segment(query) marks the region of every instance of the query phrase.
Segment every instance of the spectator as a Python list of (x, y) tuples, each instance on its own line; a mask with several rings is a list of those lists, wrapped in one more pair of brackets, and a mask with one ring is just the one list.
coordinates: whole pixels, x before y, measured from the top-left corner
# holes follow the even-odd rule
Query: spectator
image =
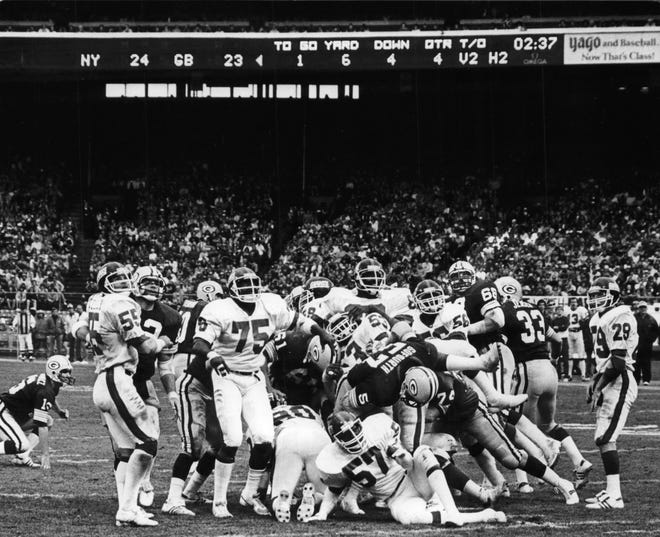
[(66, 313), (61, 317), (64, 325), (64, 336), (65, 348), (71, 362), (82, 360), (81, 351), (82, 341), (74, 337), (71, 331), (73, 326), (79, 320), (79, 315), (74, 308), (72, 304), (68, 304)]
[(644, 386), (648, 386), (652, 379), (651, 364), (651, 359), (653, 343), (660, 334), (657, 322), (647, 311), (648, 304), (644, 301), (640, 301), (635, 315), (638, 325), (638, 332), (639, 338), (634, 375), (638, 383), (641, 381)]
[(63, 339), (65, 331), (65, 328), (63, 320), (56, 308), (52, 308), (51, 314), (47, 319), (46, 329), (47, 351), (47, 356), (51, 356), (54, 354), (61, 354), (63, 351)]

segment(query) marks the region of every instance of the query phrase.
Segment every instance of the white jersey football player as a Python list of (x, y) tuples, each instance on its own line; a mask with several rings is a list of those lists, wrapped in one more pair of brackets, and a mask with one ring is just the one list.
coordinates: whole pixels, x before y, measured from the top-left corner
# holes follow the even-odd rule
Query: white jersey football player
[(158, 430), (148, 414), (145, 402), (139, 395), (131, 378), (138, 366), (138, 353), (156, 355), (173, 344), (166, 336), (156, 337), (144, 332), (140, 325), (140, 307), (129, 295), (133, 289), (131, 273), (117, 262), (110, 262), (101, 267), (97, 276), (98, 293), (89, 298), (85, 314), (71, 329), (78, 338), (90, 341), (94, 352), (98, 375), (93, 388), (93, 399), (96, 406), (102, 413), (110, 435), (118, 451), (119, 459), (115, 473), (117, 484), (119, 508), (116, 514), (116, 525), (154, 526), (158, 524), (138, 506), (138, 489), (149, 470), (158, 445)]
[(276, 519), (281, 522), (289, 522), (291, 515), (291, 497), (304, 469), (309, 481), (303, 488), (303, 496), (297, 510), (297, 520), (306, 522), (314, 513), (316, 501), (316, 494), (322, 496), (326, 489), (316, 464), (316, 459), (323, 448), (331, 443), (319, 414), (306, 405), (288, 405), (284, 404), (273, 409), (273, 417), (275, 428), (275, 462), (271, 486), (272, 506)]
[(412, 316), (412, 328), (416, 335), (422, 339), (426, 339), (433, 336), (436, 329), (440, 327), (440, 313), (445, 305), (445, 295), (440, 285), (433, 280), (427, 279), (418, 283), (413, 292), (413, 299), (415, 306)]
[(272, 457), (274, 430), (272, 415), (265, 382), (263, 346), (276, 331), (299, 329), (304, 333), (319, 336), (323, 344), (333, 344), (333, 338), (315, 323), (287, 307), (284, 299), (274, 293), (262, 293), (260, 279), (251, 269), (240, 267), (232, 271), (227, 282), (228, 298), (216, 300), (206, 306), (200, 315), (195, 336), (194, 353), (206, 357), (207, 366), (211, 368), (216, 412), (223, 435), (224, 446), (216, 453), (213, 515), (220, 518), (232, 517), (227, 508), (227, 491), (237, 451), (243, 440), (242, 418), (250, 430), (253, 440), (246, 483), (240, 495), (241, 504), (251, 506), (258, 515), (266, 516), (270, 513), (257, 494), (258, 485)]
[(411, 307), (413, 303), (410, 291), (406, 288), (386, 288), (386, 274), (381, 264), (374, 259), (365, 258), (356, 265), (354, 273), (355, 288), (350, 290), (342, 287), (333, 287), (321, 300), (327, 307), (328, 315), (346, 311), (357, 317), (361, 311), (366, 312), (379, 309), (391, 317), (412, 315)]
[(600, 450), (606, 476), (606, 488), (587, 501), (587, 507), (593, 509), (623, 508), (624, 504), (620, 488), (619, 467), (619, 459), (616, 442), (625, 424), (632, 405), (637, 397), (637, 384), (633, 376), (634, 364), (634, 354), (639, 340), (636, 319), (629, 307), (618, 303), (620, 298), (620, 288), (613, 278), (599, 277), (594, 281), (589, 289), (587, 302), (589, 309), (595, 313), (590, 322), (590, 330), (593, 337), (596, 366), (596, 373), (589, 388), (588, 401), (596, 412), (595, 442)]
[(585, 345), (581, 322), (589, 317), (588, 311), (584, 307), (579, 305), (576, 298), (569, 299), (569, 306), (567, 312), (569, 322), (568, 331), (569, 372), (573, 371), (574, 364), (576, 361), (583, 381), (589, 380), (586, 375), (586, 354)]
[(374, 414), (362, 420), (349, 411), (339, 411), (328, 418), (328, 427), (333, 443), (325, 447), (318, 456), (317, 464), (327, 488), (318, 513), (308, 520), (313, 521), (326, 520), (339, 501), (340, 493), (354, 482), (371, 493), (376, 500), (385, 501), (393, 518), (401, 524), (449, 524), (461, 526), (467, 523), (480, 522), (506, 522), (505, 514), (491, 509), (467, 513), (458, 511), (441, 468), (440, 455), (434, 455), (427, 446), (419, 446), (413, 456), (400, 445), (398, 426), (385, 414)]

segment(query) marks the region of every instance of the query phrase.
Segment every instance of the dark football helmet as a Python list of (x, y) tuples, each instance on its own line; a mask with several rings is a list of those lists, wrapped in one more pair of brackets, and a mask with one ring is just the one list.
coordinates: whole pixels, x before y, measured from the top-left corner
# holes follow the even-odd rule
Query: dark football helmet
[(327, 278), (318, 276), (314, 276), (309, 278), (304, 285), (304, 289), (311, 292), (314, 298), (321, 298), (327, 295), (333, 287), (332, 281)]
[(587, 305), (590, 310), (596, 312), (600, 312), (616, 305), (619, 301), (621, 295), (619, 286), (613, 278), (609, 277), (598, 277), (591, 285), (587, 293)]
[(406, 405), (414, 407), (419, 407), (424, 405), (437, 398), (439, 393), (442, 391), (449, 394), (450, 401), (453, 397), (452, 383), (452, 377), (443, 373), (437, 373), (426, 367), (420, 366), (416, 366), (409, 369), (406, 373), (401, 387), (400, 398)]
[(232, 271), (227, 281), (228, 292), (231, 297), (241, 302), (248, 303), (256, 303), (259, 299), (261, 295), (261, 280), (254, 271), (246, 267), (239, 267)]
[(433, 280), (429, 279), (420, 281), (415, 288), (413, 295), (413, 299), (416, 306), (422, 313), (431, 314), (436, 314), (440, 312), (444, 306), (445, 302), (445, 296), (443, 291), (439, 284)]
[(131, 293), (133, 290), (133, 283), (132, 276), (129, 270), (118, 262), (108, 262), (99, 269), (96, 280), (99, 292), (112, 293)]
[(166, 282), (159, 269), (153, 266), (143, 266), (136, 269), (133, 276), (134, 295), (148, 301), (153, 302), (161, 299), (165, 288)]
[(334, 441), (346, 452), (352, 454), (360, 454), (366, 449), (365, 445), (364, 432), (361, 420), (355, 415), (348, 411), (338, 411), (329, 416), (327, 424), (329, 434)]
[(356, 265), (355, 270), (354, 278), (357, 289), (368, 292), (372, 294), (376, 294), (385, 287), (386, 279), (386, 274), (380, 262), (374, 259), (369, 258), (365, 258)]

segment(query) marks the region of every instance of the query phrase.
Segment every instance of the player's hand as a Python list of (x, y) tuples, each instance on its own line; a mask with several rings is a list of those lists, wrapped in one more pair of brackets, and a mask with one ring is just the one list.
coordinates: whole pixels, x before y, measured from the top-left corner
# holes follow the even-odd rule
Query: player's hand
[(158, 339), (160, 339), (164, 344), (164, 348), (167, 348), (172, 346), (173, 344), (172, 340), (166, 335), (160, 335)]
[(271, 387), (271, 391), (268, 392), (268, 396), (271, 407), (275, 407), (281, 405), (287, 404), (287, 399), (285, 394), (279, 390)]
[(68, 409), (60, 409), (58, 412), (58, 414), (62, 419), (69, 420), (70, 415)]
[(43, 455), (41, 459), (41, 466), (42, 470), (47, 470), (45, 471), (51, 470), (50, 456), (48, 455)]
[(345, 311), (352, 320), (359, 322), (363, 316), (369, 313), (374, 312), (380, 312), (380, 310), (375, 308), (373, 305), (366, 305), (353, 304), (346, 306)]
[(590, 402), (590, 409), (592, 412), (596, 411), (598, 407), (602, 404), (602, 389), (598, 388), (594, 389), (590, 396), (590, 400), (587, 402)]
[(210, 370), (215, 370), (216, 373), (221, 376), (226, 376), (229, 372), (229, 371), (223, 358), (217, 353), (212, 351), (207, 355), (206, 368)]
[(355, 498), (347, 499), (346, 498), (341, 500), (340, 505), (343, 511), (350, 514), (355, 515), (364, 515), (365, 513), (359, 506)]
[(320, 341), (324, 346), (326, 345), (330, 346), (331, 349), (334, 349), (335, 339), (330, 333), (323, 329), (317, 334), (318, 336)]
[(178, 403), (178, 396), (176, 392), (172, 391), (167, 394), (169, 403), (172, 408), (174, 412), (174, 419), (178, 419), (179, 414)]
[(343, 371), (340, 364), (334, 363), (330, 363), (327, 367), (325, 371), (325, 376), (328, 380), (335, 381), (339, 380), (343, 374)]
[(491, 372), (496, 371), (499, 365), (499, 350), (495, 344), (487, 352), (479, 356), (480, 361), (481, 360), (484, 371)]

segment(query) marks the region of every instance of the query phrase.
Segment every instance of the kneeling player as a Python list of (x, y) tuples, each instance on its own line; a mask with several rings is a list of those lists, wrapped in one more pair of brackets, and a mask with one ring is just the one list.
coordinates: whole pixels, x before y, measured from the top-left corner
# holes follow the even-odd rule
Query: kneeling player
[(40, 466), (30, 458), (30, 452), (40, 441), (42, 446), (42, 456), (41, 465), (44, 470), (50, 469), (50, 460), (48, 440), (48, 433), (53, 421), (48, 412), (51, 408), (56, 410), (61, 417), (68, 419), (68, 411), (60, 408), (55, 400), (60, 388), (63, 384), (72, 385), (75, 381), (71, 374), (72, 367), (67, 357), (55, 354), (46, 361), (46, 374), (31, 375), (12, 387), (0, 396), (0, 454), (15, 454), (14, 463), (18, 465), (32, 467)]
[[(506, 522), (504, 513), (488, 509), (479, 512), (461, 513), (456, 507), (445, 478), (436, 457), (427, 446), (420, 446), (412, 457), (399, 443), (399, 427), (386, 414), (375, 414), (362, 420), (350, 412), (340, 411), (330, 416), (328, 427), (334, 442), (322, 450), (317, 459), (317, 465), (328, 487), (318, 513), (310, 521), (325, 520), (337, 504), (342, 489), (354, 482), (370, 492), (376, 500), (385, 500), (395, 521), (405, 524), (447, 524), (461, 526), (466, 523), (479, 522)], [(435, 496), (439, 501), (428, 503)]]
[(304, 468), (309, 481), (303, 489), (303, 496), (297, 511), (297, 520), (306, 521), (313, 515), (315, 507), (315, 492), (322, 494), (325, 490), (316, 462), (316, 458), (325, 446), (329, 445), (331, 441), (323, 426), (320, 416), (309, 407), (302, 405), (280, 405), (274, 409), (273, 414), (275, 429), (275, 461), (271, 488), (272, 494), (272, 506), (276, 519), (281, 522), (288, 522), (290, 518), (291, 497)]

